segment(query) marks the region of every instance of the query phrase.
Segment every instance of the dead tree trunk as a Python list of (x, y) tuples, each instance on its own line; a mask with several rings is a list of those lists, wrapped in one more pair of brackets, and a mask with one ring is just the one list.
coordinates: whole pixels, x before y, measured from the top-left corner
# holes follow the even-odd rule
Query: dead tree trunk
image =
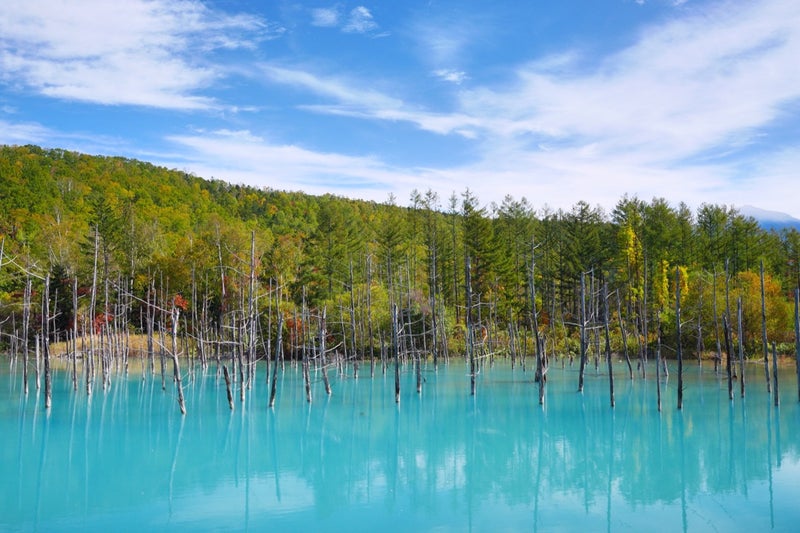
[(677, 341), (676, 348), (678, 375), (677, 402), (677, 408), (682, 410), (683, 402), (683, 366), (682, 347), (680, 302), (681, 298), (681, 285), (680, 268), (676, 266), (676, 301), (675, 305), (676, 327), (676, 333)]
[[(589, 289), (590, 301), (590, 310), (591, 322), (597, 323), (599, 316), (599, 292), (596, 288), (596, 279), (593, 269), (590, 276), (590, 285)], [(595, 375), (599, 375), (600, 341), (599, 332), (596, 327), (592, 327), (591, 332), (594, 346), (593, 355), (595, 371)]]
[(155, 312), (153, 303), (153, 299), (155, 295), (154, 284), (154, 280), (152, 280), (148, 287), (147, 295), (146, 316), (147, 340), (147, 353), (149, 361), (150, 371), (152, 377), (155, 373), (154, 336), (154, 316)]
[(370, 377), (374, 378), (375, 355), (374, 352), (374, 335), (371, 308), (371, 289), (372, 285), (371, 274), (371, 255), (368, 254), (366, 258), (366, 274), (367, 278), (366, 289), (366, 298), (368, 330), (370, 363)]
[(45, 409), (49, 409), (51, 405), (52, 387), (50, 367), (49, 341), (50, 327), (49, 308), (50, 286), (50, 277), (48, 273), (45, 282), (45, 286), (44, 305), (42, 310), (43, 314), (43, 324), (44, 328), (42, 338), (42, 347), (44, 362), (45, 392)]
[(536, 363), (535, 380), (539, 386), (539, 404), (544, 405), (544, 391), (546, 378), (543, 369), (542, 348), (539, 336), (538, 325), (538, 316), (536, 302), (535, 269), (535, 245), (532, 244), (531, 251), (530, 282), (531, 323), (534, 339)]
[(780, 403), (779, 397), (778, 374), (778, 362), (775, 342), (773, 340), (772, 345), (773, 371), (773, 377), (774, 385), (773, 389), (774, 395), (774, 404), (777, 408)]
[(764, 272), (763, 259), (760, 264), (760, 279), (761, 301), (762, 333), (762, 340), (764, 363), (764, 367), (766, 383), (767, 394), (769, 394), (771, 389), (770, 384), (768, 352), (767, 325), (765, 297)]
[(301, 340), (302, 344), (302, 368), (305, 390), (307, 403), (312, 403), (312, 393), (311, 389), (308, 351), (305, 332), (305, 329), (307, 321), (307, 312), (305, 294), (305, 289), (304, 291), (303, 299), (302, 320), (301, 332), (302, 338)]
[(357, 348), (357, 335), (356, 316), (355, 303), (354, 284), (353, 267), (352, 260), (349, 261), (349, 296), (350, 302), (349, 311), (351, 342), (351, 346), (353, 357), (353, 378), (358, 380), (359, 360), (359, 356)]
[(605, 352), (609, 375), (609, 382), (610, 404), (612, 408), (615, 407), (614, 380), (612, 358), (610, 340), (609, 315), (608, 304), (607, 283), (604, 282), (602, 294), (603, 304), (605, 347)]
[(91, 395), (92, 389), (92, 382), (94, 375), (95, 347), (95, 311), (97, 296), (97, 275), (99, 248), (99, 231), (95, 225), (94, 246), (94, 255), (92, 275), (92, 279), (91, 294), (89, 312), (90, 344), (90, 352), (88, 358), (86, 389), (87, 395)]
[(248, 304), (247, 354), (247, 380), (248, 388), (250, 388), (255, 377), (256, 341), (257, 319), (258, 321), (256, 302), (257, 293), (256, 276), (256, 254), (255, 231), (251, 231), (251, 247), (249, 277)]
[[(731, 333), (732, 327), (730, 320), (731, 315), (730, 308), (730, 274), (729, 259), (725, 259), (725, 310), (724, 315), (728, 320), (729, 333)], [(732, 365), (732, 376), (736, 378), (736, 374), (735, 361)], [(727, 344), (727, 338), (726, 341)]]
[(701, 276), (698, 292), (697, 324), (697, 358), (698, 366), (702, 365), (703, 340), (702, 333), (702, 306), (703, 300), (702, 295), (703, 293), (702, 278)]
[(76, 275), (73, 280), (72, 294), (73, 312), (73, 318), (72, 351), (72, 373), (73, 391), (77, 393), (77, 357), (78, 351), (77, 347), (78, 329), (78, 280)]
[(326, 351), (326, 308), (323, 308), (322, 314), (319, 320), (319, 345), (321, 364), (321, 368), (322, 376), (326, 393), (329, 397), (331, 394), (331, 387), (327, 372)]
[(222, 366), (226, 388), (227, 397), (229, 405), (230, 410), (233, 411), (235, 407), (234, 408), (234, 404), (233, 397), (231, 387), (231, 381), (229, 373), (227, 366), (223, 364)]
[(580, 287), (580, 358), (579, 379), (578, 392), (583, 392), (584, 386), (584, 378), (587, 355), (586, 352), (586, 325), (587, 321), (586, 314), (585, 289), (585, 274), (581, 272)]
[(274, 357), (274, 361), (270, 394), (269, 401), (269, 407), (273, 409), (277, 390), (277, 380), (281, 347), (282, 345), (282, 338), (283, 320), (282, 315), (278, 311), (277, 322), (277, 334)]
[(716, 269), (715, 267), (713, 274), (712, 292), (713, 316), (715, 333), (716, 351), (714, 362), (714, 367), (715, 375), (718, 371), (719, 367), (719, 363), (721, 359), (721, 343), (719, 333), (719, 323), (717, 307), (717, 276)]
[(396, 403), (400, 403), (400, 381), (399, 358), (399, 334), (397, 325), (398, 321), (398, 312), (396, 304), (392, 304), (391, 312), (392, 332), (392, 347), (395, 371), (395, 399)]
[(727, 315), (723, 315), (723, 329), (725, 340), (726, 352), (727, 356), (726, 365), (727, 380), (728, 386), (728, 395), (730, 400), (733, 400), (733, 383), (732, 360), (732, 346), (731, 333)]
[(661, 326), (660, 309), (656, 313), (657, 340), (656, 353), (656, 378), (657, 400), (657, 408), (660, 413), (662, 409), (661, 381), (660, 379), (661, 359), (662, 335)]
[(509, 309), (508, 329), (509, 345), (509, 352), (511, 367), (512, 372), (515, 368), (516, 354), (516, 333), (514, 323), (513, 309)]
[(434, 245), (431, 266), (431, 278), (429, 285), (431, 308), (432, 347), (434, 370), (438, 370), (438, 335), (437, 310), (436, 290), (437, 282), (437, 276), (436, 263), (437, 259), (436, 252), (436, 248)]
[(30, 315), (32, 292), (32, 282), (30, 274), (27, 273), (23, 299), (23, 314), (22, 333), (23, 355), (23, 382), (24, 394), (28, 395), (28, 371), (29, 341)]
[(474, 396), (476, 391), (476, 367), (473, 324), (472, 310), (471, 274), (470, 259), (468, 255), (465, 259), (465, 298), (466, 308), (465, 312), (466, 318), (466, 348), (470, 366), (470, 394)]
[(186, 415), (186, 410), (180, 372), (178, 354), (177, 341), (179, 318), (180, 311), (178, 307), (173, 304), (171, 312), (172, 318), (172, 349), (173, 375), (175, 383), (177, 387), (179, 407), (182, 415)]
[(623, 347), (623, 351), (626, 362), (628, 369), (629, 375), (629, 379), (634, 380), (634, 375), (632, 365), (629, 354), (628, 347), (627, 338), (627, 334), (622, 317), (621, 308), (621, 300), (619, 292), (617, 292), (617, 305), (618, 319), (622, 340)]
[(648, 293), (648, 277), (647, 258), (645, 255), (644, 262), (644, 280), (641, 316), (643, 340), (642, 345), (642, 378), (646, 380), (646, 368), (648, 360), (649, 332), (648, 327), (648, 301), (647, 297)]

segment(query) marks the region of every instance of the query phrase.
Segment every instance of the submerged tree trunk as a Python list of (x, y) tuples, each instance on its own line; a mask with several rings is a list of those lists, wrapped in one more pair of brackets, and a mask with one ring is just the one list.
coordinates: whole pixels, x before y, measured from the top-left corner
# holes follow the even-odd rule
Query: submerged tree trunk
[(697, 360), (698, 366), (702, 366), (702, 355), (704, 346), (702, 332), (702, 308), (703, 300), (702, 296), (703, 292), (702, 277), (700, 280), (700, 286), (698, 290), (698, 298), (697, 321)]
[[(731, 315), (730, 308), (730, 276), (729, 259), (725, 259), (725, 308), (724, 317), (728, 319), (728, 326), (729, 332), (725, 335), (731, 334), (732, 326), (730, 319)], [(736, 372), (735, 363), (732, 363), (731, 368), (732, 376), (736, 378)], [(731, 352), (729, 352), (727, 346), (728, 340), (726, 336), (726, 351), (729, 359)]]
[(719, 363), (721, 359), (721, 344), (719, 332), (719, 323), (717, 307), (717, 273), (715, 268), (713, 273), (712, 292), (713, 316), (715, 333), (716, 351), (714, 361), (714, 370), (716, 374), (719, 369)]
[(535, 245), (532, 244), (531, 249), (530, 284), (531, 325), (534, 339), (536, 363), (535, 380), (539, 386), (538, 397), (539, 405), (544, 405), (546, 377), (543, 363), (542, 344), (540, 341), (538, 326), (538, 315), (536, 301), (535, 268)]
[(773, 369), (773, 377), (774, 385), (773, 389), (774, 395), (774, 404), (777, 408), (780, 403), (779, 397), (778, 374), (778, 362), (775, 342), (773, 340), (772, 345)]
[(726, 368), (728, 388), (728, 395), (730, 400), (733, 400), (733, 383), (732, 360), (732, 346), (731, 333), (727, 315), (723, 315), (723, 330), (725, 341), (727, 359), (726, 357)]
[(24, 394), (28, 395), (28, 368), (29, 346), (30, 313), (32, 292), (32, 281), (30, 275), (27, 273), (23, 299), (23, 321), (22, 325), (23, 371), (23, 384)]
[(353, 357), (353, 378), (358, 380), (359, 356), (357, 348), (357, 336), (356, 313), (355, 305), (354, 282), (352, 259), (349, 264), (349, 295), (350, 301), (349, 311), (351, 340), (351, 346)]
[(608, 304), (607, 283), (604, 282), (602, 294), (603, 304), (605, 347), (605, 353), (607, 361), (607, 365), (609, 374), (609, 384), (610, 404), (612, 408), (615, 407), (614, 378), (610, 339), (609, 316)]
[(50, 279), (49, 273), (45, 281), (45, 290), (43, 312), (43, 324), (44, 328), (42, 338), (42, 348), (44, 360), (45, 388), (45, 409), (51, 408), (52, 386), (50, 367), (49, 340), (49, 324), (50, 320), (49, 313)]
[(634, 374), (630, 358), (629, 353), (627, 342), (627, 334), (622, 317), (621, 308), (621, 299), (618, 291), (617, 293), (617, 307), (619, 327), (620, 329), (623, 347), (623, 351), (627, 366), (629, 375), (629, 379), (634, 380)]
[(223, 364), (222, 367), (226, 388), (227, 398), (229, 405), (230, 410), (234, 410), (234, 404), (232, 392), (231, 387), (231, 382), (229, 372), (227, 366)]
[(366, 274), (367, 278), (366, 289), (366, 305), (368, 337), (370, 361), (370, 378), (374, 377), (375, 358), (374, 349), (374, 338), (373, 323), (371, 309), (372, 300), (371, 299), (372, 286), (371, 271), (371, 255), (367, 255), (366, 262)]
[(432, 345), (431, 347), (433, 358), (434, 370), (438, 370), (438, 328), (437, 317), (436, 282), (437, 277), (436, 266), (437, 257), (436, 256), (436, 249), (434, 245), (432, 252), (431, 271), (429, 286), (431, 311), (431, 330), (432, 336), (431, 341)]
[(472, 311), (471, 275), (470, 259), (468, 255), (465, 259), (465, 278), (466, 330), (466, 348), (468, 353), (470, 369), (470, 394), (474, 396), (476, 392), (476, 368), (473, 324)]
[(768, 350), (767, 325), (765, 297), (764, 274), (763, 259), (760, 264), (760, 279), (761, 301), (762, 331), (762, 341), (764, 364), (767, 394), (769, 394), (771, 390), (770, 384)]
[(392, 333), (392, 348), (395, 372), (395, 399), (396, 403), (400, 403), (400, 381), (399, 358), (399, 335), (397, 323), (398, 323), (398, 312), (396, 304), (392, 304), (391, 311)]
[(323, 308), (323, 312), (319, 320), (319, 346), (321, 365), (321, 372), (326, 393), (329, 397), (332, 392), (327, 371), (326, 352), (326, 308)]
[(97, 275), (99, 248), (99, 232), (97, 226), (94, 227), (94, 254), (92, 274), (91, 296), (89, 309), (90, 347), (88, 358), (88, 362), (86, 378), (86, 389), (87, 395), (91, 395), (92, 391), (92, 382), (94, 375), (95, 345), (95, 311), (97, 295)]
[(177, 387), (178, 395), (178, 403), (182, 414), (186, 415), (186, 410), (180, 372), (177, 345), (177, 339), (179, 319), (179, 308), (173, 304), (172, 311), (172, 349), (173, 371), (173, 376)]
[(78, 385), (77, 378), (77, 359), (78, 351), (77, 347), (78, 329), (78, 280), (76, 275), (73, 280), (72, 294), (73, 312), (73, 320), (72, 327), (73, 331), (72, 336), (72, 357), (71, 361), (72, 365), (72, 375), (73, 391), (77, 392)]
[(649, 339), (648, 320), (648, 298), (647, 300), (648, 290), (647, 259), (645, 255), (644, 262), (644, 279), (642, 305), (642, 310), (641, 314), (643, 339), (642, 348), (642, 356), (643, 360), (642, 369), (642, 378), (646, 380), (646, 370), (648, 359), (648, 343)]
[(676, 348), (678, 375), (677, 402), (677, 408), (682, 410), (683, 402), (683, 371), (681, 325), (680, 301), (681, 299), (681, 284), (680, 271), (679, 267), (676, 267), (676, 301), (675, 305), (676, 325), (676, 331), (677, 341)]
[(580, 357), (579, 380), (578, 391), (583, 393), (584, 385), (584, 376), (587, 356), (586, 351), (586, 314), (585, 291), (585, 274), (581, 272), (580, 287)]
[(274, 361), (270, 394), (269, 401), (269, 407), (273, 409), (277, 390), (277, 379), (279, 364), (280, 353), (282, 344), (282, 340), (283, 318), (279, 311), (278, 313), (277, 320), (277, 335), (275, 348)]
[[(305, 329), (309, 319), (306, 304), (306, 298), (305, 287), (303, 290), (302, 313), (301, 318), (302, 366), (302, 370), (305, 390), (307, 403), (312, 403), (312, 395), (310, 379), (310, 364)], [(295, 323), (295, 332), (296, 330), (296, 321)]]
[(656, 314), (657, 340), (656, 353), (656, 377), (657, 399), (657, 408), (660, 413), (662, 409), (661, 384), (660, 375), (661, 361), (662, 357), (661, 356), (662, 334), (661, 327), (661, 311), (659, 310)]

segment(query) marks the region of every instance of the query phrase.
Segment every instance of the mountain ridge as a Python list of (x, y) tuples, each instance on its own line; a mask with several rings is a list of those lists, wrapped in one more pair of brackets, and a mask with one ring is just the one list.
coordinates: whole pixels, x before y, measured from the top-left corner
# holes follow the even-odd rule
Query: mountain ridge
[(800, 231), (800, 220), (786, 213), (782, 212), (763, 209), (752, 205), (747, 204), (739, 207), (738, 209), (742, 215), (751, 217), (757, 221), (761, 227), (767, 230), (773, 230), (778, 231), (792, 228)]

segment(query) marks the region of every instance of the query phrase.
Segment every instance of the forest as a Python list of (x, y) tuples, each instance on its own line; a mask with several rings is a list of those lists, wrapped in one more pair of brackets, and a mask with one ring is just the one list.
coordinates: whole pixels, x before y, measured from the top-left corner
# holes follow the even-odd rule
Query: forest
[(796, 230), (769, 231), (731, 206), (704, 204), (693, 211), (686, 204), (672, 205), (662, 198), (621, 197), (610, 213), (581, 200), (569, 210), (547, 208), (547, 199), (506, 198), (488, 206), (467, 189), (442, 198), (432, 191), (414, 191), (404, 203), (390, 196), (382, 203), (280, 190), (280, 176), (264, 178), (270, 187), (254, 188), (196, 176), (131, 159), (95, 156), (33, 146), (2, 146), (0, 156), (0, 351), (14, 355), (41, 352), (74, 361), (92, 353), (104, 371), (117, 359), (128, 365), (128, 355), (153, 362), (175, 359), (175, 380), (179, 380), (178, 357), (202, 364), (227, 360), (243, 382), (257, 360), (283, 358), (326, 367), (326, 358), (363, 368), (398, 357), (435, 364), (453, 355), (479, 361), (500, 356), (524, 365), (526, 356), (536, 357), (537, 374), (544, 361), (602, 360), (604, 351), (626, 360), (632, 377), (635, 363), (657, 357), (714, 361), (715, 369), (725, 358), (765, 360), (770, 350), (780, 355), (795, 355), (797, 290), (800, 285), (800, 233)]

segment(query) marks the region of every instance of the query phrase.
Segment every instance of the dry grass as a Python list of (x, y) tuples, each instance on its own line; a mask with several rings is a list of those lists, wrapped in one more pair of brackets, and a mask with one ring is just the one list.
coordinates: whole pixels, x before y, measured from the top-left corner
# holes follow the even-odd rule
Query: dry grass
[[(142, 334), (131, 334), (129, 337), (129, 357), (144, 356), (147, 352), (147, 336)], [(50, 353), (55, 357), (63, 357), (67, 355), (71, 352), (71, 344), (64, 342), (50, 344)], [(90, 345), (91, 339), (87, 336), (78, 338), (78, 351), (81, 352), (81, 346), (88, 350)], [(165, 342), (167, 347), (171, 347), (171, 335), (165, 335)], [(94, 335), (95, 346), (99, 346), (101, 339), (100, 335)], [(158, 348), (159, 337), (154, 335), (154, 349)]]

